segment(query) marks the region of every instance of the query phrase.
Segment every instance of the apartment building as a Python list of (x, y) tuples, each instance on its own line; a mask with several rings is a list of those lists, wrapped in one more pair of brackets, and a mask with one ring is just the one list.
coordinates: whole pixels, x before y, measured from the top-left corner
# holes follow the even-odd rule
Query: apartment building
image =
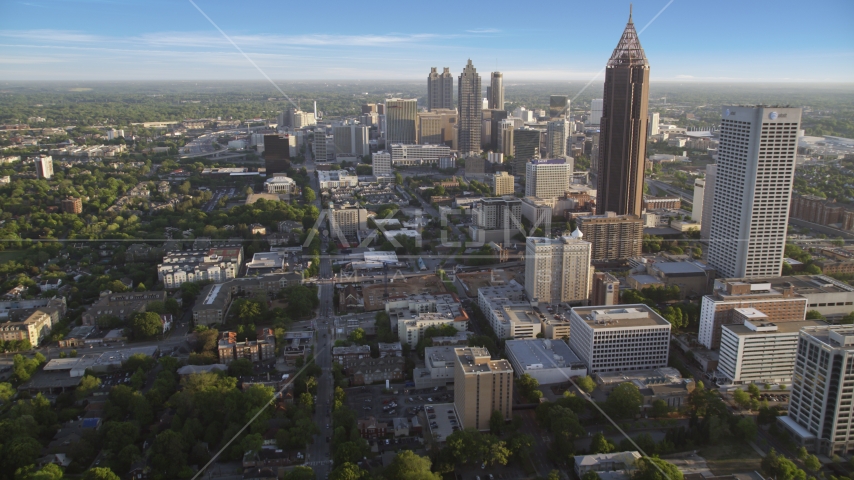
[(778, 422), (799, 446), (804, 446), (809, 451), (830, 457), (834, 455), (849, 455), (854, 452), (854, 406), (851, 401), (854, 390), (854, 327), (848, 325), (807, 327), (800, 330), (792, 389), (787, 416), (778, 417)]
[(356, 206), (350, 206), (334, 205), (329, 215), (330, 231), (333, 238), (343, 235), (356, 235), (359, 231), (367, 230), (367, 210)]
[(303, 277), (299, 272), (291, 272), (282, 274), (264, 275), (248, 278), (247, 277), (234, 279), (224, 283), (211, 284), (203, 287), (193, 307), (193, 317), (195, 325), (210, 325), (223, 323), (225, 315), (235, 296), (264, 296), (271, 297), (282, 289), (290, 285), (301, 284)]
[(144, 312), (148, 304), (152, 302), (163, 302), (167, 299), (167, 295), (165, 291), (154, 292), (152, 291), (144, 292), (105, 293), (91, 306), (82, 314), (82, 323), (87, 326), (96, 325), (97, 320), (101, 317), (106, 316), (114, 316), (124, 321), (137, 312)]
[(591, 281), (591, 244), (583, 239), (581, 231), (577, 229), (570, 235), (554, 239), (542, 237), (528, 237), (526, 241), (525, 270), (525, 289), (530, 301), (545, 304), (569, 303), (574, 304), (586, 304), (589, 298)]
[(371, 357), (371, 350), (370, 345), (354, 345), (350, 346), (345, 346), (333, 347), (332, 351), (333, 361), (341, 365), (345, 368), (355, 365), (358, 360)]
[(420, 294), (406, 297), (400, 297), (390, 298), (385, 305), (385, 310), (389, 315), (391, 322), (397, 324), (398, 335), (401, 343), (406, 343), (414, 348), (427, 328), (431, 326), (453, 325), (457, 331), (463, 331), (467, 329), (469, 318), (455, 294)]
[(61, 200), (61, 210), (66, 213), (75, 214), (82, 214), (82, 200), (79, 198), (72, 197), (68, 197)]
[(472, 428), (483, 431), (489, 429), (489, 420), (493, 412), (497, 411), (504, 415), (506, 421), (510, 420), (512, 415), (513, 371), (511, 364), (506, 360), (492, 360), (487, 349), (480, 347), (464, 347), (453, 349), (456, 354), (454, 372), (454, 405), (461, 422), (462, 428)]
[(222, 332), (218, 344), (218, 353), (219, 363), (226, 365), (237, 359), (248, 359), (254, 363), (275, 358), (275, 338), (271, 330), (267, 329), (259, 329), (256, 340), (249, 340), (237, 341), (237, 333), (230, 331)]
[(0, 340), (7, 342), (28, 340), (32, 347), (37, 347), (43, 339), (50, 334), (54, 318), (49, 312), (40, 309), (36, 309), (32, 313), (28, 314), (25, 318), (19, 321), (9, 321), (0, 323)]
[(714, 293), (702, 297), (698, 341), (709, 349), (717, 349), (720, 345), (722, 326), (739, 322), (739, 317), (735, 316), (733, 310), (737, 308), (754, 308), (763, 312), (774, 323), (803, 321), (806, 315), (808, 300), (802, 296), (796, 294), (791, 284), (785, 284), (775, 288), (769, 282), (730, 281), (724, 280), (716, 284)]
[(497, 196), (509, 195), (513, 195), (515, 190), (514, 187), (515, 177), (503, 171), (487, 176), (487, 179), (493, 194)]
[(643, 224), (641, 219), (633, 215), (617, 215), (613, 212), (606, 212), (602, 215), (579, 216), (576, 220), (578, 229), (583, 233), (585, 239), (592, 244), (591, 260), (596, 261), (606, 261), (624, 259), (639, 256), (642, 250)]
[(605, 307), (574, 307), (570, 316), (571, 332), (569, 344), (574, 353), (586, 364), (590, 373), (642, 370), (666, 367), (668, 360), (671, 324), (645, 304)]
[(717, 372), (718, 384), (724, 383), (736, 385), (753, 383), (758, 384), (791, 384), (800, 328), (827, 325), (823, 322), (809, 320), (797, 322), (772, 323), (764, 313), (754, 308), (737, 308), (732, 311), (739, 323), (723, 326)]

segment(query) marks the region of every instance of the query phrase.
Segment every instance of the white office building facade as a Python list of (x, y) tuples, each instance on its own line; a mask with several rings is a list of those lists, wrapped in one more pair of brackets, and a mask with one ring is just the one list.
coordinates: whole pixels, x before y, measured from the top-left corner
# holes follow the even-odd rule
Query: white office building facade
[(451, 148), (446, 145), (427, 145), (401, 144), (390, 144), (389, 149), (393, 165), (402, 165), (406, 166), (428, 164), (437, 164), (440, 158), (451, 156)]
[(532, 196), (546, 199), (564, 196), (569, 189), (571, 181), (573, 169), (572, 160), (567, 158), (558, 158), (560, 159), (532, 160), (526, 164), (526, 180), (525, 196)]
[(854, 405), (851, 400), (854, 393), (854, 325), (806, 327), (800, 331), (791, 396), (787, 416), (778, 417), (778, 422), (789, 434), (796, 443), (810, 451), (829, 457), (854, 453)]
[(390, 175), (393, 173), (392, 164), (392, 158), (390, 153), (386, 151), (382, 151), (372, 154), (372, 172), (373, 176)]
[(815, 321), (772, 323), (760, 312), (753, 309), (737, 309), (746, 312), (750, 319), (741, 324), (726, 325), (722, 326), (722, 334), (718, 366), (716, 374), (719, 384), (737, 385), (752, 384), (778, 384), (791, 385), (800, 329), (809, 326), (816, 326), (825, 323)]
[(797, 141), (801, 115), (801, 108), (759, 106), (755, 107), (730, 106), (723, 109), (710, 233), (708, 260), (724, 278), (741, 277), (774, 276), (781, 273), (797, 151)]
[(645, 370), (666, 367), (668, 361), (671, 324), (644, 304), (634, 304), (609, 307), (575, 307), (571, 310), (569, 346), (578, 357), (587, 365), (589, 373)]

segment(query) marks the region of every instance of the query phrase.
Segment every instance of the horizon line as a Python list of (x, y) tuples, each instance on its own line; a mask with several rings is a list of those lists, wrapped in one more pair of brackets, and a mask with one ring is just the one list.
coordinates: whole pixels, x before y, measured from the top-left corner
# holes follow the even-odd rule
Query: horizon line
[[(34, 78), (24, 79), (6, 79), (0, 78), (1, 83), (29, 83), (34, 82), (55, 84), (84, 82), (95, 83), (163, 83), (170, 82), (193, 83), (217, 83), (226, 82), (255, 83), (264, 84), (269, 82), (256, 79), (180, 79), (176, 78), (152, 79), (86, 79), (54, 80)], [(793, 85), (797, 84), (846, 85), (854, 86), (854, 81), (826, 80), (802, 80), (798, 79), (788, 80), (730, 80), (695, 78), (673, 78), (654, 80), (650, 80), (650, 84), (657, 83), (751, 84), (782, 84)], [(392, 79), (382, 78), (345, 79), (335, 78), (317, 78), (315, 79), (293, 79), (289, 80), (279, 79), (274, 80), (289, 83), (327, 82), (346, 83), (373, 82), (398, 83), (420, 83), (424, 81), (407, 78)], [(572, 83), (577, 82), (584, 85), (584, 80), (520, 80), (513, 82), (505, 82), (505, 88), (514, 84), (549, 83)]]

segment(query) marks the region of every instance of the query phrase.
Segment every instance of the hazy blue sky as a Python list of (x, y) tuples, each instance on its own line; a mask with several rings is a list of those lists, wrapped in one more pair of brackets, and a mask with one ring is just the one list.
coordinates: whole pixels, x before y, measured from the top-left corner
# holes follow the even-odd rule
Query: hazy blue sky
[[(470, 57), (479, 71), (502, 70), (506, 82), (538, 80), (588, 80), (604, 66), (619, 38), (628, 16), (629, 2), (609, 0), (471, 1), (466, 0), (249, 2), (196, 0), (197, 5), (272, 79), (424, 79), (431, 66), (450, 67), (456, 77)], [(188, 0), (0, 0), (0, 80), (49, 80), (264, 79), (261, 75)], [(653, 81), (788, 81), (849, 82), (854, 81), (854, 0), (749, 0), (674, 0), (639, 37), (651, 64)], [(634, 0), (634, 22), (640, 31), (670, 0)]]

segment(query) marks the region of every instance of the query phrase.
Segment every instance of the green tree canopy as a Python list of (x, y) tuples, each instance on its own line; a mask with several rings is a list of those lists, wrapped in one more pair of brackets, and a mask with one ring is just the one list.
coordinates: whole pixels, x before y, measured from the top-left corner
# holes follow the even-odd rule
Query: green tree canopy
[(605, 402), (605, 407), (612, 416), (619, 418), (631, 418), (638, 414), (643, 401), (643, 396), (640, 392), (637, 386), (629, 382), (624, 382), (613, 389)]
[(658, 458), (650, 457), (643, 457), (637, 461), (637, 468), (632, 476), (632, 480), (684, 480), (682, 472), (674, 465)]
[(135, 338), (150, 338), (157, 335), (162, 332), (162, 325), (160, 317), (157, 313), (151, 312), (141, 312), (133, 315), (131, 319), (131, 325)]
[(403, 450), (395, 456), (391, 463), (385, 471), (385, 475), (388, 480), (441, 480), (441, 476), (431, 471), (431, 461), (426, 457), (422, 457), (409, 450)]

